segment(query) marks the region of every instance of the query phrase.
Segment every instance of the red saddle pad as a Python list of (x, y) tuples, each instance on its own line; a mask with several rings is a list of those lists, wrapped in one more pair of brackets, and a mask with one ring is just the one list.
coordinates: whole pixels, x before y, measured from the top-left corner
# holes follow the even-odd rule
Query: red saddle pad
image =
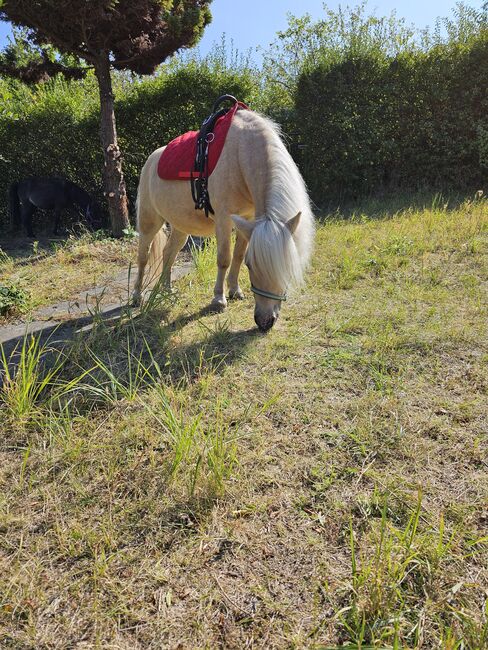
[[(164, 180), (189, 180), (194, 163), (196, 150), (198, 131), (189, 131), (172, 140), (166, 147), (160, 157), (158, 165), (158, 176)], [(217, 120), (214, 129), (214, 138), (209, 144), (208, 167), (210, 176), (216, 166), (223, 148), (227, 134), (234, 116), (238, 109), (249, 109), (243, 102), (237, 102), (227, 113)]]

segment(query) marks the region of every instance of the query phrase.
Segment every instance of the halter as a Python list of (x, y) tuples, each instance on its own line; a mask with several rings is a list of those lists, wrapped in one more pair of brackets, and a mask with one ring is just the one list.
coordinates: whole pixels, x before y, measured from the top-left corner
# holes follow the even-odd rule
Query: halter
[(251, 291), (256, 294), (261, 296), (279, 301), (286, 301), (287, 297), (286, 293), (282, 294), (276, 294), (260, 289), (257, 288), (252, 285), (251, 286)]

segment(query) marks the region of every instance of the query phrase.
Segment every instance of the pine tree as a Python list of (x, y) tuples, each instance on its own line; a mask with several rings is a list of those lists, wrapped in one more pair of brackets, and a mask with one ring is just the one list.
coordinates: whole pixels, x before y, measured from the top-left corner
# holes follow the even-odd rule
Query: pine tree
[[(99, 84), (101, 113), (100, 132), (105, 161), (104, 172), (104, 184), (114, 235), (120, 236), (129, 223), (126, 191), (122, 168), (121, 154), (117, 141), (111, 73), (111, 68), (143, 74), (152, 74), (158, 65), (178, 50), (195, 44), (212, 18), (208, 7), (212, 0), (0, 0), (0, 20), (12, 22), (15, 26), (27, 28), (29, 41), (41, 48), (52, 46), (63, 54), (77, 57), (93, 67)], [(33, 82), (58, 72), (63, 72), (61, 64), (42, 55), (37, 64), (31, 61), (28, 72)], [(26, 70), (10, 61), (10, 68), (2, 71), (20, 78), (26, 77)], [(77, 74), (72, 65), (72, 76)]]
[(0, 74), (17, 78), (27, 84), (43, 82), (60, 73), (67, 79), (81, 79), (85, 77), (88, 69), (80, 64), (76, 57), (69, 55), (62, 55), (49, 45), (39, 45), (33, 42), (27, 29), (14, 28), (12, 36), (9, 43), (0, 54)]

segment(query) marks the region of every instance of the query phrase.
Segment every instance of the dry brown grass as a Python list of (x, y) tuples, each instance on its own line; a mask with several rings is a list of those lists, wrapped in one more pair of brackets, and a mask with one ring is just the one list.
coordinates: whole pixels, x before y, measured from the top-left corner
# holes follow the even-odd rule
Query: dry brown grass
[(136, 241), (130, 240), (98, 239), (92, 235), (87, 234), (80, 238), (70, 238), (64, 242), (49, 242), (44, 240), (40, 243), (24, 241), (18, 247), (8, 251), (0, 260), (0, 284), (7, 282), (23, 289), (29, 296), (29, 309), (25, 316), (38, 308), (62, 301), (73, 299), (83, 290), (99, 285), (122, 269), (127, 267), (134, 256)]
[(265, 337), (253, 330), (252, 299), (231, 306), (224, 316), (204, 314), (212, 278), (203, 259), (196, 274), (180, 281), (178, 301), (168, 299), (159, 312), (128, 316), (116, 325), (101, 324), (87, 337), (76, 342), (59, 376), (67, 380), (100, 361), (68, 397), (49, 402), (49, 390), (21, 417), (15, 415), (15, 401), (5, 402), (0, 467), (0, 638), (5, 648), (143, 648), (324, 648), (328, 647), (465, 648), (480, 650), (488, 644), (486, 597), (488, 587), (487, 364), (488, 204), (467, 202), (456, 211), (440, 208), (389, 213), (387, 204), (375, 219), (358, 214), (352, 221), (328, 220), (319, 229), (314, 265), (306, 289), (287, 303), (275, 330)]

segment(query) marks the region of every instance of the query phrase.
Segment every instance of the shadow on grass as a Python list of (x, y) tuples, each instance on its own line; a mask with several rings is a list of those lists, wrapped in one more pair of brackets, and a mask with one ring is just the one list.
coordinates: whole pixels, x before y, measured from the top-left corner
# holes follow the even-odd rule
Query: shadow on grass
[(234, 332), (225, 329), (206, 332), (203, 339), (187, 345), (179, 346), (170, 352), (168, 371), (169, 377), (173, 383), (191, 383), (208, 373), (220, 372), (227, 366), (231, 365), (246, 355), (248, 347), (259, 337), (265, 336), (256, 328)]
[[(264, 335), (256, 327), (235, 332), (229, 330), (227, 324), (219, 322), (217, 318), (209, 323), (202, 320), (205, 316), (218, 316), (210, 305), (196, 311), (178, 317), (173, 320), (169, 319), (168, 311), (157, 311), (139, 315), (132, 319), (130, 326), (134, 339), (130, 342), (138, 354), (142, 350), (146, 362), (149, 356), (153, 356), (159, 364), (164, 363), (166, 380), (172, 384), (191, 383), (209, 372), (216, 372), (233, 363), (244, 356), (249, 345), (257, 338)], [(188, 344), (172, 345), (171, 337), (193, 323), (201, 324), (201, 334), (196, 341)], [(146, 350), (141, 348), (141, 342)]]
[(40, 260), (55, 254), (57, 246), (64, 246), (69, 236), (50, 236), (41, 234), (37, 237), (31, 238), (23, 235), (0, 237), (0, 250), (7, 254), (14, 263), (16, 267), (26, 266), (34, 263)]
[[(34, 334), (42, 349), (40, 375), (58, 363), (61, 355), (63, 359), (63, 368), (57, 379), (61, 381), (71, 381), (85, 373), (84, 382), (98, 387), (100, 400), (104, 398), (102, 387), (108, 391), (107, 396), (114, 401), (128, 394), (156, 383), (189, 384), (209, 373), (215, 373), (243, 356), (254, 339), (262, 334), (255, 328), (245, 331), (231, 332), (226, 324), (217, 320), (203, 323), (202, 319), (213, 312), (207, 307), (171, 320), (169, 312), (170, 306), (137, 313), (126, 304), (103, 312), (99, 312), (53, 325), (46, 323), (46, 327)], [(14, 371), (19, 365), (25, 339), (31, 336), (24, 330), (3, 343), (3, 350), (10, 369)], [(175, 334), (193, 323), (202, 323), (197, 341), (186, 345), (175, 345), (172, 340)]]
[(82, 329), (91, 327), (102, 318), (103, 318), (107, 327), (116, 322), (126, 308), (122, 306), (105, 311), (102, 316), (91, 314), (53, 324), (46, 320), (46, 327), (29, 333), (28, 324), (22, 326), (22, 333), (17, 333), (21, 326), (15, 327), (15, 332), (12, 337), (4, 340), (1, 345), (7, 358), (11, 359), (14, 366), (20, 348), (25, 338), (32, 336), (38, 338), (40, 345), (45, 346), (50, 349), (58, 351), (63, 348), (67, 348), (70, 344), (71, 339), (79, 333), (82, 335)]

